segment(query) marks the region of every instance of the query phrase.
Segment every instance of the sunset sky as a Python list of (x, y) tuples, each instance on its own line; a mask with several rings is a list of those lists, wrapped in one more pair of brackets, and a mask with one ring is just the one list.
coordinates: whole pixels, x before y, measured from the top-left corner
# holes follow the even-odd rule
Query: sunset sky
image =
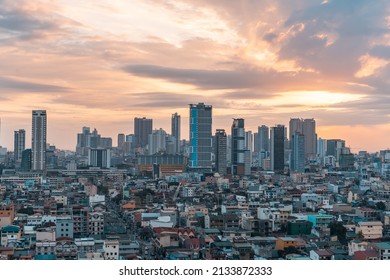
[(178, 1), (148, 0), (95, 0), (91, 1), (69, 0), (0, 0), (0, 115), (2, 122), (0, 145), (13, 149), (13, 131), (23, 128), (27, 131), (26, 146), (31, 146), (31, 109), (46, 109), (48, 116), (48, 142), (60, 148), (75, 150), (76, 136), (83, 126), (96, 127), (102, 135), (112, 137), (115, 145), (118, 133), (132, 134), (134, 117), (146, 117), (154, 119), (154, 128), (163, 128), (170, 133), (170, 116), (177, 111), (182, 117), (182, 138), (188, 139), (188, 104), (202, 102), (213, 106), (213, 130), (224, 127), (230, 133), (232, 118), (245, 118), (246, 130), (255, 131), (259, 125), (288, 124), (290, 117), (316, 118), (318, 137), (345, 139), (353, 151), (366, 150), (372, 152), (390, 147), (390, 2), (359, 0), (330, 1), (302, 0), (289, 1), (277, 0), (182, 0)]

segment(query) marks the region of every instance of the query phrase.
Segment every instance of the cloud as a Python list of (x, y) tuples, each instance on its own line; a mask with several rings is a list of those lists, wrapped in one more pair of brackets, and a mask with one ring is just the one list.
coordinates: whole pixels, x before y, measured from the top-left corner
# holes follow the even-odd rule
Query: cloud
[(2, 91), (2, 89), (7, 89), (7, 91), (3, 91), (3, 94), (6, 94), (10, 92), (62, 92), (66, 92), (70, 90), (70, 88), (59, 86), (47, 84), (43, 84), (31, 82), (23, 81), (20, 80), (7, 77), (0, 77), (0, 95)]
[(285, 22), (285, 27), (290, 28), (296, 26), (301, 26), (300, 30), (285, 40), (279, 53), (281, 58), (296, 60), (301, 65), (320, 71), (320, 73), (332, 77), (337, 77), (352, 78), (354, 73), (360, 68), (359, 57), (368, 52), (373, 40), (378, 40), (389, 32), (386, 21), (388, 6), (386, 1), (376, 1), (373, 3), (361, 0), (355, 1), (331, 1), (322, 5), (316, 5), (294, 12), (290, 16)]
[(301, 89), (307, 90), (316, 88), (321, 81), (317, 78), (321, 78), (314, 73), (296, 73), (287, 71), (283, 72), (279, 72), (257, 68), (249, 65), (245, 65), (229, 70), (219, 70), (197, 69), (177, 68), (167, 67), (156, 65), (128, 65), (123, 67), (123, 70), (133, 75), (150, 78), (159, 79), (164, 79), (172, 82), (192, 85), (199, 89), (209, 90), (218, 89), (255, 89), (259, 92), (266, 90), (271, 91), (266, 95), (272, 95), (273, 92), (288, 90)]
[(373, 56), (377, 56), (376, 57), (388, 60), (390, 60), (390, 46), (388, 45), (376, 45), (370, 50), (370, 54)]
[[(0, 0), (0, 30), (3, 30), (3, 34), (7, 34), (10, 38), (17, 38), (23, 40), (39, 39), (45, 36), (52, 35), (63, 35), (67, 33), (66, 27), (78, 25), (79, 24), (57, 13), (58, 6), (53, 3), (34, 1), (35, 2), (24, 0), (17, 1), (7, 0)], [(12, 41), (8, 40), (9, 44)]]

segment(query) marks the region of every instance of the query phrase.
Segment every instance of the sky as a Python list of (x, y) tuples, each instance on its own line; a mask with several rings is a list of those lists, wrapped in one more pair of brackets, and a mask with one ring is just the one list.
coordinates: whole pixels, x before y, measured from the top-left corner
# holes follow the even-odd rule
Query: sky
[(256, 131), (259, 125), (288, 124), (290, 118), (312, 118), (316, 120), (318, 136), (326, 139), (335, 138), (345, 139), (352, 151), (365, 150), (373, 152), (390, 147), (390, 2), (385, 0), (368, 1), (364, 0), (296, 0), (292, 1), (276, 0), (176, 0), (96, 0), (92, 1), (66, 0), (0, 0), (0, 106), (1, 128), (0, 145), (13, 149), (13, 130), (23, 129), (27, 131), (26, 146), (31, 146), (31, 110), (46, 109), (48, 116), (48, 142), (62, 149), (75, 149), (77, 133), (85, 126), (96, 128), (102, 136), (112, 137), (115, 145), (118, 133), (133, 133), (135, 117), (152, 118), (154, 129), (162, 128), (170, 132), (170, 116), (177, 111), (182, 116), (182, 138), (188, 139), (188, 104), (202, 102), (213, 106), (213, 129), (224, 128), (229, 132), (233, 118), (244, 118), (246, 130)]

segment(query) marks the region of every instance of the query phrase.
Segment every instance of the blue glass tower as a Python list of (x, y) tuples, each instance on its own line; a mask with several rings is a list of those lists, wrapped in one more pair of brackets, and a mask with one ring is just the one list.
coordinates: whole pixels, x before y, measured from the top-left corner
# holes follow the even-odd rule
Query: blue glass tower
[(212, 168), (212, 105), (205, 105), (203, 102), (198, 104), (190, 104), (190, 133), (189, 137), (190, 141), (190, 151), (189, 166), (192, 170), (196, 170), (200, 172), (210, 172)]

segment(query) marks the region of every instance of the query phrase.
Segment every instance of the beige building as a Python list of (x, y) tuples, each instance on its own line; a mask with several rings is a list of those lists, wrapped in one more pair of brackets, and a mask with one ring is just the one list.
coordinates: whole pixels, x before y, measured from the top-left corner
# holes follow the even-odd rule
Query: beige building
[(370, 222), (359, 222), (355, 230), (357, 234), (360, 232), (362, 233), (364, 239), (379, 239), (383, 237), (383, 226), (382, 222), (377, 221), (374, 221)]

